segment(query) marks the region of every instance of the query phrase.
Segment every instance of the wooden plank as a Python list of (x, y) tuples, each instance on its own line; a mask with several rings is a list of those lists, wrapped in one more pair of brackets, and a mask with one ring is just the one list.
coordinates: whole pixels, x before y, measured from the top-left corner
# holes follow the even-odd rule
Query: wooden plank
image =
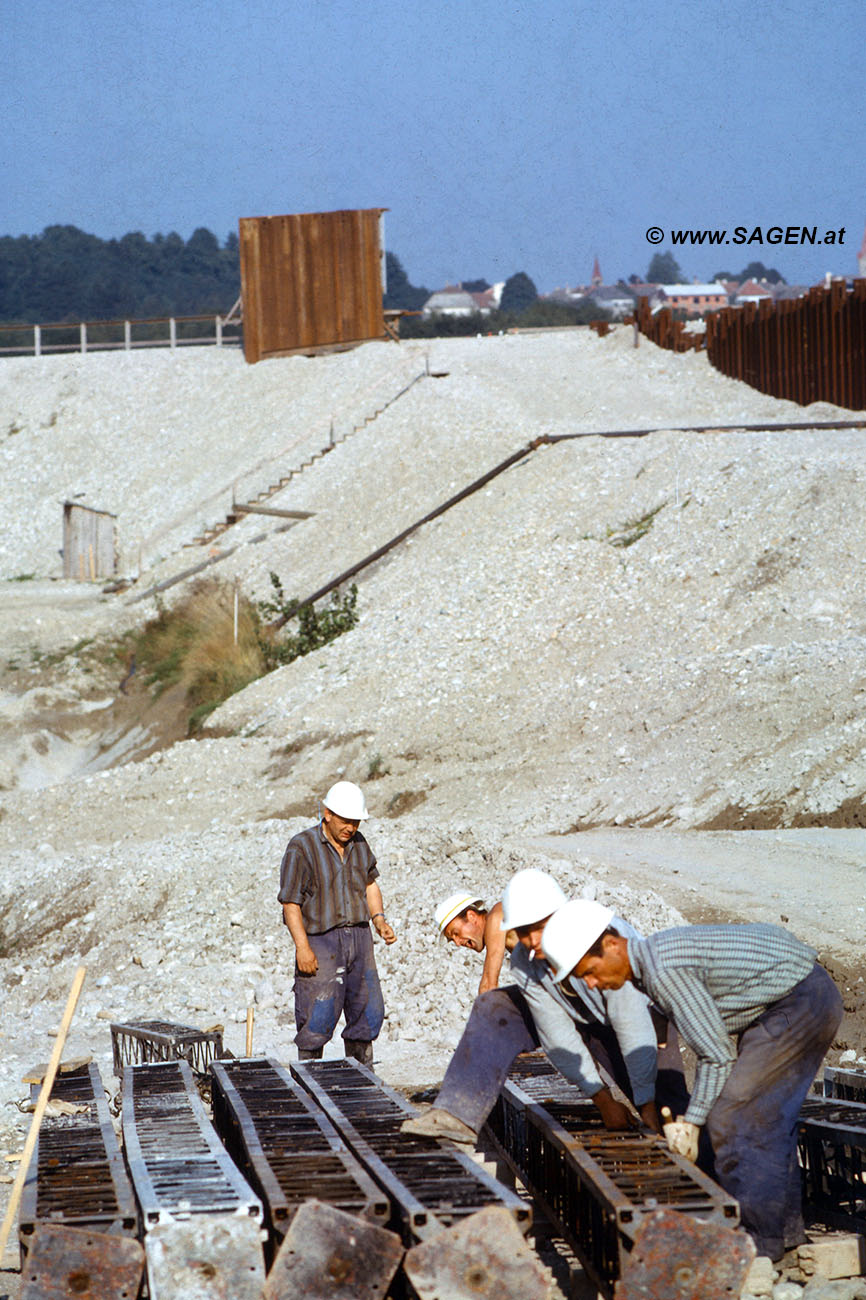
[(76, 971), (56, 1039), (55, 1044), (32, 1117), (31, 1124), (22, 1154), (17, 1176), (11, 1192), (6, 1215), (0, 1231), (0, 1261), (2, 1261), (12, 1224), (17, 1213), (19, 1203), (37, 1140), (40, 1127), (56, 1075), (58, 1071), (64, 1045), (86, 975), (86, 967), (80, 966)]
[(232, 513), (251, 513), (295, 519), (306, 519), (314, 516), (315, 512), (283, 509), (252, 504), (246, 504), (234, 503), (232, 507)]

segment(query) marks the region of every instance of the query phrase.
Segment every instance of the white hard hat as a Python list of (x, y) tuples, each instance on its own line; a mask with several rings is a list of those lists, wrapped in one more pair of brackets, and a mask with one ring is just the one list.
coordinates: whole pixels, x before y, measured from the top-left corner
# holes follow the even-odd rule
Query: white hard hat
[(566, 902), (566, 896), (554, 878), (542, 870), (529, 868), (517, 872), (506, 887), (502, 901), (502, 929), (507, 930), (536, 923), (548, 917)]
[(609, 926), (614, 915), (613, 910), (593, 900), (578, 899), (567, 902), (551, 916), (542, 934), (541, 945), (544, 956), (553, 970), (553, 978), (558, 982), (566, 977)]
[(348, 781), (340, 781), (331, 786), (324, 798), (323, 802), (325, 807), (338, 816), (348, 820), (365, 820), (369, 818), (363, 793), (357, 785)]
[(445, 928), (453, 919), (469, 907), (479, 910), (484, 907), (484, 900), (476, 894), (461, 891), (450, 895), (436, 907), (434, 915), (440, 934), (444, 933)]

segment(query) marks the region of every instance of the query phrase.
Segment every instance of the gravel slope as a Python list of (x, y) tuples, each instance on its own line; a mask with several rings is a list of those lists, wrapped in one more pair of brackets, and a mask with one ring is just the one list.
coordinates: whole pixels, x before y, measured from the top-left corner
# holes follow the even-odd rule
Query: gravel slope
[[(866, 428), (822, 434), (808, 423), (853, 413), (777, 402), (713, 372), (703, 356), (666, 354), (619, 329), (602, 341), (587, 331), (367, 347), (335, 357), (244, 365), (238, 353), (202, 351), (12, 360), (0, 366), (0, 446), (10, 526), (0, 542), (0, 637), (6, 663), (0, 678), (0, 852), (0, 973), (4, 988), (0, 1101), (22, 1096), (21, 1069), (47, 1057), (75, 966), (84, 959), (89, 976), (69, 1051), (89, 1047), (108, 1071), (108, 1020), (156, 1014), (200, 1024), (223, 1020), (232, 1050), (241, 1051), (246, 1005), (257, 1005), (256, 1049), (291, 1056), (290, 945), (277, 921), (276, 873), (285, 839), (315, 816), (317, 795), (338, 775), (363, 783), (376, 819), (369, 826), (399, 944), (379, 954), (390, 1017), (378, 1051), (384, 1076), (401, 1083), (439, 1078), (479, 977), (478, 959), (437, 945), (428, 916), (439, 895), (464, 884), (494, 897), (518, 865), (548, 865), (571, 891), (598, 894), (650, 930), (680, 916), (651, 886), (666, 830), (714, 844), (694, 828), (845, 826), (862, 825), (866, 544), (860, 525)], [(59, 662), (53, 682), (26, 690), (16, 662), (125, 629), (154, 611), (135, 594), (205, 557), (220, 560), (212, 572), (264, 596), (272, 569), (300, 596), (352, 564), (538, 434), (632, 427), (669, 429), (634, 441), (591, 438), (539, 448), (359, 577), (359, 626), (330, 646), (268, 676), (226, 702), (211, 720), (221, 734), (175, 745), (140, 762), (105, 767), (95, 723), (87, 754), (55, 748), (117, 683), (93, 680), (75, 653)], [(328, 438), (332, 410), (368, 412), (428, 366), (433, 373), (269, 501), (313, 516), (282, 533), (273, 520), (245, 519), (210, 548), (181, 546), (228, 504), (224, 484), (252, 485)], [(124, 561), (141, 581), (120, 596), (57, 581), (61, 499), (81, 490), (92, 505), (116, 511)], [(743, 829), (741, 876), (726, 887), (724, 865), (693, 877), (707, 905), (749, 917), (773, 864)], [(559, 836), (574, 827), (650, 827), (631, 879), (627, 852)], [(788, 433), (674, 434), (675, 425), (794, 420), (804, 427)], [(24, 1120), (6, 1104), (0, 1111), (0, 1148), (20, 1145)], [(846, 840), (844, 867), (859, 905), (858, 840)], [(802, 913), (821, 864), (821, 853), (803, 859)], [(821, 940), (831, 952), (832, 914), (821, 916)], [(859, 1018), (847, 1038), (859, 1053), (864, 1045)], [(642, 517), (648, 528), (632, 545), (621, 546)], [(783, 864), (796, 879), (796, 847)]]

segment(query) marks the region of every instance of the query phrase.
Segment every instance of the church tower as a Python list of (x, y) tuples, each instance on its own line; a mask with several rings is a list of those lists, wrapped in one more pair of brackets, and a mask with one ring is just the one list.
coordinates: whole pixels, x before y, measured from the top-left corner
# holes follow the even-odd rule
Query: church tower
[[(599, 287), (603, 284), (603, 280), (597, 255), (595, 256), (593, 267), (591, 281), (591, 286), (595, 288)], [(866, 242), (864, 242), (864, 247), (866, 247)]]

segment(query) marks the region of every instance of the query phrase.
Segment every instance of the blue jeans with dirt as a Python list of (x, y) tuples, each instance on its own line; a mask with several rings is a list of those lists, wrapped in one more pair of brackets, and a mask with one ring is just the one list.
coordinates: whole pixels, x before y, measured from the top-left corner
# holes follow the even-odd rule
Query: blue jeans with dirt
[(755, 1240), (758, 1252), (778, 1261), (785, 1251), (805, 1241), (801, 1179), (797, 1157), (798, 1114), (842, 1018), (842, 999), (830, 976), (816, 964), (811, 973), (764, 1013), (739, 1036), (737, 1060), (708, 1117), (706, 1127), (714, 1149), (716, 1180), (740, 1202), (741, 1222)]
[[(483, 993), (476, 998), (465, 1029), (449, 1065), (435, 1104), (459, 1118), (477, 1133), (495, 1103), (517, 1054), (538, 1048), (539, 1041), (529, 1008), (521, 992), (513, 985)], [(685, 1110), (688, 1099), (678, 1038), (672, 1025), (668, 1025), (664, 1044), (659, 1047), (656, 1099), (659, 1106), (666, 1105), (677, 1115)], [(631, 1097), (631, 1084), (615, 1032), (609, 1025), (594, 1022), (576, 1025), (595, 1061), (627, 1095)]]
[(296, 1031), (295, 1042), (299, 1050), (314, 1050), (322, 1047), (332, 1038), (341, 1014), (345, 1013), (344, 1039), (370, 1043), (378, 1037), (384, 1018), (384, 1004), (374, 956), (372, 935), (368, 924), (335, 928), (320, 934), (310, 934), (308, 939), (318, 962), (318, 971), (311, 975), (303, 974), (295, 967), (294, 998)]

